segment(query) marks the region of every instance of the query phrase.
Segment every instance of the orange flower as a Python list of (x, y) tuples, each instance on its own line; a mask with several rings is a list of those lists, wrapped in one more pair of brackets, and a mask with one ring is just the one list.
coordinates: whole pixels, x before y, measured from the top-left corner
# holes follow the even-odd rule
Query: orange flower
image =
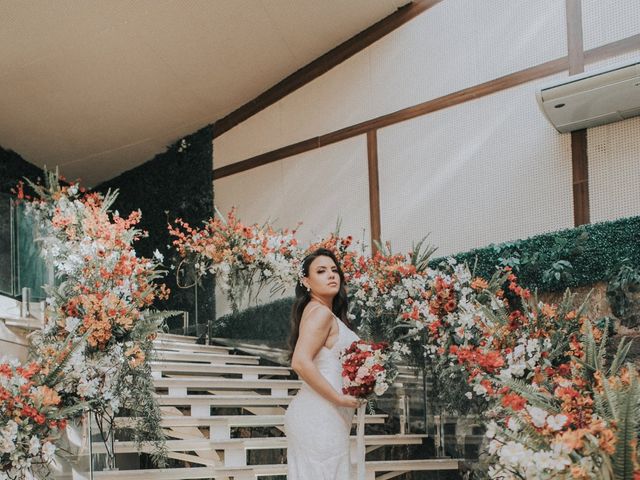
[(477, 277), (472, 280), (470, 287), (476, 290), (482, 290), (488, 288), (488, 282), (484, 279), (480, 277)]
[(144, 362), (145, 358), (145, 354), (138, 345), (134, 345), (134, 346), (125, 351), (125, 356), (128, 357), (128, 362), (131, 368), (136, 368)]
[(517, 411), (523, 410), (526, 404), (526, 400), (522, 397), (516, 394), (506, 394), (502, 399), (502, 405), (505, 407), (511, 408), (512, 410)]
[(615, 444), (617, 439), (611, 429), (603, 429), (600, 433), (599, 444), (600, 448), (607, 454), (612, 455), (615, 453)]
[(43, 386), (38, 387), (35, 393), (35, 397), (39, 400), (42, 406), (57, 405), (61, 402), (61, 398), (56, 391), (48, 387), (43, 385)]

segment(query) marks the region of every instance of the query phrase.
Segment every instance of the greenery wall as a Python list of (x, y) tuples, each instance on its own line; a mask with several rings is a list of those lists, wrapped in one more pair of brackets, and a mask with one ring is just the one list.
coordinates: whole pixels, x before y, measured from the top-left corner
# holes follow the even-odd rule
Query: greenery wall
[[(518, 275), (522, 284), (532, 289), (543, 291), (556, 291), (605, 281), (620, 267), (620, 263), (625, 260), (634, 265), (640, 266), (640, 216), (605, 222), (539, 235), (526, 239), (489, 246), (454, 255), (459, 262), (466, 262), (473, 268), (477, 276), (488, 277), (494, 272), (496, 265), (511, 265)], [(435, 268), (445, 258), (431, 260), (430, 265)]]
[[(166, 151), (141, 165), (97, 186), (95, 190), (105, 192), (109, 189), (119, 189), (119, 195), (114, 207), (123, 216), (139, 208), (142, 213), (141, 228), (149, 232), (149, 237), (141, 240), (135, 249), (140, 254), (149, 258), (157, 248), (165, 257), (164, 264), (168, 266), (177, 262), (168, 246), (171, 242), (167, 230), (167, 222), (179, 217), (195, 225), (213, 216), (213, 174), (212, 127), (206, 127), (170, 146)], [(175, 282), (175, 271), (170, 271), (166, 281), (172, 292), (170, 299), (159, 307), (166, 309), (184, 310), (190, 313), (190, 334), (202, 334), (208, 321), (215, 317), (214, 281), (210, 276), (198, 290), (198, 326), (195, 325), (195, 292), (193, 288), (187, 290), (178, 288)], [(182, 319), (176, 319), (168, 322), (172, 328), (182, 327)]]
[[(526, 239), (489, 246), (453, 255), (460, 262), (467, 262), (478, 276), (489, 278), (495, 270), (495, 265), (511, 265), (519, 277), (521, 285), (541, 291), (555, 291), (607, 281), (619, 271), (621, 263), (626, 259), (628, 264), (640, 268), (640, 217), (631, 217), (614, 221), (595, 224), (539, 235)], [(285, 345), (288, 334), (289, 314), (293, 301), (291, 297), (218, 318), (219, 325), (215, 327), (216, 335), (221, 337), (268, 340), (273, 343)], [(431, 260), (430, 266), (435, 268), (449, 257), (442, 257)]]
[(28, 162), (15, 152), (0, 147), (0, 193), (10, 194), (17, 184), (26, 177), (35, 182), (40, 178), (43, 178), (43, 171), (38, 167)]

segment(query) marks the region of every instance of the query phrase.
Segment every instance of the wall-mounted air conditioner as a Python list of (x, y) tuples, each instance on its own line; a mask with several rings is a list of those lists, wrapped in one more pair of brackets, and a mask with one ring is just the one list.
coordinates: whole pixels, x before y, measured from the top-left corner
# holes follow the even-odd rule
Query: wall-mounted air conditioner
[(560, 132), (568, 132), (613, 122), (640, 115), (640, 62), (589, 72), (573, 76), (555, 83), (538, 91), (536, 95), (539, 104), (543, 112), (553, 126)]

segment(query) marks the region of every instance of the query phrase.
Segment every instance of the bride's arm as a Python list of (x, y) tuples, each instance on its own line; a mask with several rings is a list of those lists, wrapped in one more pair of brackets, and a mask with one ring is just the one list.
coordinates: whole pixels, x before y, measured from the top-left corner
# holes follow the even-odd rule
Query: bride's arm
[(301, 319), (299, 335), (293, 354), (291, 365), (294, 371), (312, 388), (323, 397), (336, 405), (346, 407), (356, 407), (360, 404), (355, 397), (337, 392), (319, 371), (313, 361), (316, 355), (323, 346), (330, 332), (334, 320), (332, 314), (326, 308), (317, 308)]

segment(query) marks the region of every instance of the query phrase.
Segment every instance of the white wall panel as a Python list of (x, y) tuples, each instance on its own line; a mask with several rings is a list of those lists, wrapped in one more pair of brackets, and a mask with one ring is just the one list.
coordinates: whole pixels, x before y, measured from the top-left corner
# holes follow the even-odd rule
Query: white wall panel
[(446, 0), (436, 5), (401, 28), (391, 33), (370, 47), (371, 63), (372, 101), (378, 115), (388, 113), (512, 73), (531, 66), (566, 55), (566, 27), (564, 1), (552, 0), (531, 1), (527, 0)]
[(590, 129), (588, 131), (589, 181), (591, 222), (596, 222), (616, 219), (622, 217), (640, 215), (640, 117)]
[(636, 0), (583, 0), (582, 4), (584, 45), (585, 49), (591, 49), (598, 46), (625, 38), (640, 33), (640, 2)]
[(379, 134), (379, 148), (382, 231), (383, 239), (390, 240), (395, 250), (404, 250), (431, 231), (430, 242), (439, 247), (438, 253), (444, 255), (486, 245), (492, 242), (501, 242), (572, 226), (572, 208), (570, 137), (556, 132), (538, 110), (534, 95), (536, 83), (522, 86), (383, 129)]

